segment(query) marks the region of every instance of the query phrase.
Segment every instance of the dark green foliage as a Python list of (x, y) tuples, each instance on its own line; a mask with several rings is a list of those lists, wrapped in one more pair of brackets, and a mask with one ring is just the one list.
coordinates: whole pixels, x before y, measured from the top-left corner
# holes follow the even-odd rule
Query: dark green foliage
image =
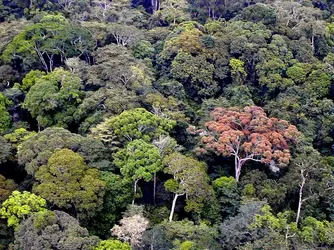
[[(82, 101), (84, 94), (82, 90), (83, 87), (80, 78), (75, 75), (60, 68), (59, 68), (45, 76), (38, 78), (39, 72), (35, 72), (31, 76), (32, 72), (25, 78), (26, 82), (23, 83), (23, 89), (26, 90), (31, 85), (32, 85), (27, 94), (23, 106), (29, 110), (32, 116), (36, 118), (39, 124), (43, 128), (54, 125), (66, 127), (74, 124), (73, 114), (76, 112), (76, 109)], [(30, 78), (35, 78), (36, 80)]]
[(23, 142), (18, 149), (18, 160), (20, 164), (25, 165), (25, 168), (28, 174), (34, 175), (41, 165), (46, 165), (49, 158), (57, 149), (67, 148), (79, 153), (84, 157), (85, 161), (90, 168), (108, 169), (110, 163), (108, 160), (109, 156), (105, 147), (100, 141), (91, 137), (83, 137), (79, 135), (71, 133), (63, 128), (48, 128)]
[[(0, 0), (0, 198), (2, 219), (0, 223), (0, 249), (33, 250), (111, 250), (116, 249), (209, 250), (290, 250), (333, 249), (334, 215), (334, 52), (334, 4), (328, 0), (300, 1), (220, 0)], [(220, 109), (223, 114), (211, 113)], [(250, 115), (248, 106), (254, 106)], [(239, 142), (247, 137), (248, 143)], [(132, 202), (140, 205), (128, 206)], [(284, 130), (288, 123), (290, 130)]]
[(7, 161), (9, 156), (10, 156), (11, 152), (11, 147), (9, 143), (7, 143), (7, 142), (1, 135), (0, 138), (0, 164)]
[(88, 232), (85, 228), (81, 227), (76, 219), (64, 212), (58, 211), (51, 212), (50, 210), (45, 212), (36, 214), (27, 219), (20, 227), (15, 234), (15, 249), (21, 249), (23, 248), (28, 250), (37, 249), (44, 249), (46, 250), (57, 249), (88, 250), (97, 245), (100, 240), (95, 236), (89, 236)]
[(120, 218), (122, 213), (126, 208), (129, 203), (131, 203), (132, 195), (132, 190), (131, 181), (124, 179), (120, 176), (109, 172), (102, 172), (100, 178), (101, 180), (105, 182), (105, 194), (103, 198), (103, 206), (102, 210), (98, 212), (96, 216), (92, 218), (89, 226), (89, 230), (93, 232), (97, 235), (103, 237), (108, 237), (110, 234), (110, 230), (116, 223)]

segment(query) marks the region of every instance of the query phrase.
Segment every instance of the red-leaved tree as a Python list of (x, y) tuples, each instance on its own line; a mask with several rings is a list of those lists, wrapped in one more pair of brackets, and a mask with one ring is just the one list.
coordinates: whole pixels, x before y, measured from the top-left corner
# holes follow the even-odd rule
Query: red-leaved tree
[(295, 126), (291, 125), (286, 121), (268, 117), (262, 108), (255, 106), (248, 106), (244, 108), (232, 107), (234, 108), (217, 108), (211, 112), (212, 120), (205, 123), (206, 129), (197, 130), (193, 127), (188, 127), (188, 132), (200, 135), (203, 147), (196, 149), (197, 153), (204, 153), (208, 151), (212, 151), (219, 155), (229, 156), (233, 156), (235, 161), (235, 180), (239, 181), (241, 170), (245, 163), (249, 161), (254, 161), (267, 164), (274, 172), (279, 170), (278, 166), (284, 166), (288, 164), (291, 157), (289, 149), (289, 144), (295, 143), (300, 134)]

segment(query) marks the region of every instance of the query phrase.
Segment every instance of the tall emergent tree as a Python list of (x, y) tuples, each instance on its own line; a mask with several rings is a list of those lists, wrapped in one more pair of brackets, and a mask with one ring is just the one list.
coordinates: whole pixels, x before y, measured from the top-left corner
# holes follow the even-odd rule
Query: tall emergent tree
[(252, 161), (264, 163), (269, 165), (272, 171), (279, 171), (278, 166), (283, 166), (289, 163), (291, 157), (289, 149), (289, 143), (295, 143), (300, 134), (295, 126), (291, 125), (286, 121), (268, 117), (262, 108), (255, 106), (248, 106), (244, 108), (232, 107), (234, 108), (216, 108), (211, 114), (213, 120), (206, 123), (206, 129), (195, 130), (192, 126), (187, 130), (192, 133), (196, 133), (200, 134), (202, 143), (204, 144), (204, 148), (199, 148), (198, 152), (214, 151), (217, 155), (233, 156), (235, 163), (235, 180), (239, 181), (242, 168), (247, 161)]

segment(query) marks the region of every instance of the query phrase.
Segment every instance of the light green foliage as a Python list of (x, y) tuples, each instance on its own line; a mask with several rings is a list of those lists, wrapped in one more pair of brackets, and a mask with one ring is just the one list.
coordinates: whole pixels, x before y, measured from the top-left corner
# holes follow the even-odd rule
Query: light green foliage
[(313, 244), (326, 244), (330, 245), (333, 244), (334, 240), (332, 236), (334, 232), (334, 223), (332, 222), (324, 221), (320, 221), (315, 218), (311, 217), (307, 217), (303, 222), (301, 230), (299, 233), (301, 237), (305, 242)]
[(162, 167), (162, 162), (159, 149), (158, 148), (142, 140), (134, 140), (126, 145), (126, 148), (122, 149), (113, 155), (115, 165), (119, 167), (122, 175), (126, 178), (128, 178), (134, 181), (142, 179), (149, 181), (153, 179), (153, 174), (159, 171)]
[(151, 93), (147, 95), (146, 96), (145, 102), (151, 106), (153, 111), (156, 115), (177, 121), (187, 121), (188, 119), (186, 118), (183, 110), (185, 107), (184, 103), (178, 100), (171, 96), (167, 97), (165, 97), (162, 95), (158, 93)]
[(32, 116), (37, 118), (40, 126), (45, 127), (57, 124), (55, 125), (68, 126), (74, 122), (73, 115), (75, 112), (77, 107), (82, 101), (84, 93), (81, 89), (83, 88), (80, 78), (74, 74), (59, 68), (49, 74), (38, 79), (36, 84), (31, 87), (27, 95), (23, 105), (31, 112)]
[(229, 63), (229, 64), (231, 68), (231, 73), (234, 80), (236, 84), (242, 84), (243, 82), (243, 81), (247, 75), (247, 74), (244, 68), (245, 63), (242, 61), (238, 59), (234, 58), (232, 58)]
[(124, 243), (118, 240), (103, 240), (105, 241), (101, 241), (94, 249), (95, 250), (131, 250), (131, 248), (129, 244), (125, 242)]
[(23, 142), (30, 138), (31, 137), (36, 135), (36, 132), (32, 131), (28, 131), (24, 128), (17, 128), (19, 129), (15, 129), (12, 133), (4, 135), (4, 138), (13, 145), (14, 145), (17, 147)]
[(22, 193), (18, 191), (14, 191), (11, 195), (7, 200), (3, 202), (0, 212), (1, 218), (7, 219), (8, 226), (13, 226), (14, 228), (18, 227), (21, 221), (28, 218), (28, 216), (34, 213), (46, 210), (46, 200), (39, 196), (30, 193), (26, 191)]
[(39, 70), (33, 70), (26, 74), (26, 75), (22, 80), (21, 90), (26, 91), (27, 91), (34, 85), (35, 85), (40, 78), (46, 75), (45, 72), (43, 72)]
[(293, 80), (296, 84), (300, 84), (304, 83), (307, 77), (308, 72), (310, 67), (310, 65), (297, 63), (298, 64), (293, 65), (292, 67), (288, 68), (287, 72), (287, 76)]
[(10, 104), (11, 106), (11, 101), (9, 101), (1, 92), (0, 94), (0, 134), (7, 130), (9, 127), (11, 123), (11, 117), (8, 111), (7, 112), (7, 108)]
[(88, 169), (84, 162), (84, 158), (79, 154), (67, 149), (62, 149), (52, 154), (48, 161), (47, 165), (41, 166), (34, 176), (39, 183), (33, 187), (33, 191), (60, 208), (70, 209), (72, 208), (82, 219), (86, 217), (91, 217), (98, 211), (102, 209), (102, 205), (104, 192), (105, 182), (99, 180), (99, 171), (96, 169)]
[(334, 228), (333, 222), (324, 221), (320, 221), (315, 218), (311, 217), (307, 217), (303, 222), (300, 228), (298, 228), (295, 222), (289, 222), (290, 220), (291, 213), (287, 211), (283, 213), (278, 213), (277, 216), (272, 214), (270, 206), (266, 205), (261, 209), (261, 213), (255, 216), (254, 223), (250, 226), (254, 228), (261, 227), (278, 234), (285, 236), (286, 240), (286, 246), (296, 244), (291, 240), (298, 240), (307, 245), (316, 247), (320, 245), (331, 245), (333, 242), (333, 238), (330, 236), (333, 234)]
[(147, 142), (151, 141), (154, 138), (161, 134), (167, 134), (175, 125), (175, 121), (159, 117), (149, 112), (142, 108), (138, 108), (136, 109), (128, 110), (123, 112), (119, 115), (115, 117), (109, 119), (105, 121), (107, 127), (122, 141), (128, 140), (131, 141), (135, 139), (141, 139)]

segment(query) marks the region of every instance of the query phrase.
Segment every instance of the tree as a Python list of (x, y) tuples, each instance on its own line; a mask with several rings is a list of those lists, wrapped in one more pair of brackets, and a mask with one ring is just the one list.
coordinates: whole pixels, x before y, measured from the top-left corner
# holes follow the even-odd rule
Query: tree
[(7, 161), (9, 156), (11, 155), (11, 145), (8, 143), (7, 142), (1, 135), (0, 138), (0, 164)]
[(221, 249), (219, 245), (216, 240), (218, 235), (217, 227), (212, 227), (205, 223), (206, 222), (201, 222), (197, 224), (189, 220), (175, 221), (170, 222), (165, 220), (165, 221), (159, 224), (154, 226), (152, 229), (145, 232), (146, 236), (152, 235), (151, 236), (146, 243), (147, 247), (150, 247), (154, 249), (164, 249), (162, 250), (171, 249), (188, 249), (190, 248), (181, 248), (186, 246), (190, 242), (193, 247), (191, 249)]
[(3, 202), (0, 211), (1, 218), (7, 219), (8, 226), (12, 226), (15, 228), (17, 228), (22, 220), (27, 219), (31, 214), (43, 211), (46, 211), (46, 200), (41, 197), (26, 191), (21, 192), (17, 191), (13, 191), (9, 198)]
[(231, 72), (232, 78), (235, 84), (239, 84), (239, 85), (243, 84), (244, 81), (247, 75), (244, 68), (244, 62), (238, 59), (234, 58), (232, 58), (229, 63), (229, 64), (231, 68)]
[(115, 24), (111, 24), (108, 28), (108, 30), (112, 35), (116, 41), (117, 45), (124, 46), (134, 46), (141, 38), (141, 31), (134, 26), (130, 25), (121, 24), (113, 23)]
[(124, 243), (118, 240), (103, 240), (105, 241), (101, 241), (94, 249), (95, 250), (131, 250), (131, 248), (129, 244), (128, 243)]
[(59, 15), (48, 15), (44, 16), (40, 23), (37, 23), (26, 27), (24, 31), (15, 36), (12, 42), (8, 44), (2, 55), (3, 61), (8, 62), (21, 58), (30, 68), (37, 64), (41, 65), (45, 72), (53, 71), (55, 64), (56, 58), (59, 58), (62, 63), (66, 60), (66, 58), (77, 56), (88, 56), (94, 45), (92, 36), (88, 31), (76, 25), (72, 24), (62, 16), (58, 14)]
[(14, 249), (25, 249), (29, 250), (36, 249), (55, 249), (59, 250), (63, 249), (82, 250), (87, 250), (91, 249), (99, 243), (98, 237), (89, 235), (88, 230), (80, 226), (79, 222), (68, 214), (61, 211), (44, 211), (33, 215), (23, 222), (15, 234), (15, 242)]
[(143, 215), (139, 213), (140, 214), (129, 215), (131, 216), (126, 216), (122, 219), (120, 221), (120, 227), (119, 225), (115, 225), (111, 230), (112, 235), (113, 235), (122, 240), (129, 243), (131, 246), (131, 248), (139, 247), (143, 244), (142, 243), (143, 234), (146, 230), (148, 228), (149, 222)]
[(113, 155), (115, 165), (119, 167), (122, 175), (126, 178), (130, 179), (134, 182), (133, 187), (133, 197), (132, 204), (134, 204), (137, 192), (137, 185), (138, 181), (142, 179), (148, 182), (152, 180), (155, 173), (159, 171), (162, 167), (162, 162), (160, 152), (158, 148), (148, 143), (143, 140), (134, 140), (126, 145), (126, 147), (122, 149)]
[(82, 87), (81, 79), (74, 74), (59, 68), (52, 72), (38, 79), (35, 84), (31, 87), (26, 96), (23, 106), (28, 109), (33, 117), (36, 117), (38, 122), (41, 127), (47, 127), (55, 124), (59, 126), (69, 126), (74, 123), (73, 115), (84, 97), (84, 92), (82, 91), (83, 85)]
[(161, 19), (166, 22), (170, 24), (176, 25), (177, 23), (181, 23), (181, 22), (190, 20), (190, 15), (186, 12), (189, 7), (187, 1), (183, 0), (179, 1), (173, 0), (163, 0), (160, 5), (160, 9), (155, 13), (155, 15), (160, 16)]
[(99, 180), (99, 171), (96, 169), (88, 169), (83, 157), (79, 154), (67, 149), (62, 149), (53, 153), (49, 159), (47, 164), (40, 167), (34, 176), (38, 182), (33, 188), (34, 193), (38, 194), (53, 204), (60, 208), (68, 209), (72, 209), (74, 216), (78, 215), (80, 219), (91, 217), (97, 212), (102, 209), (102, 205), (104, 192), (105, 182)]
[(6, 98), (1, 92), (0, 95), (0, 133), (2, 133), (8, 129), (10, 127), (11, 121), (12, 120), (10, 115), (8, 111), (7, 110), (8, 107), (11, 103), (11, 101)]
[[(293, 143), (297, 140), (299, 133), (295, 126), (291, 125), (286, 121), (275, 118), (268, 118), (262, 108), (254, 106), (249, 106), (242, 109), (236, 107), (227, 109), (223, 108), (216, 108), (211, 114), (213, 120), (206, 123), (206, 131), (202, 129), (195, 132), (201, 135), (201, 141), (205, 147), (198, 149), (198, 152), (214, 151), (215, 153), (234, 157), (235, 165), (235, 178), (238, 183), (242, 168), (246, 162), (251, 161), (259, 162), (269, 164), (272, 171), (279, 171), (278, 166), (283, 166), (288, 164), (290, 158), (289, 143)], [(189, 132), (194, 131), (194, 128), (190, 127)]]
[(299, 151), (299, 152), (293, 160), (288, 173), (282, 180), (288, 188), (289, 193), (293, 194), (296, 198), (297, 204), (296, 217), (295, 221), (298, 226), (302, 218), (313, 215), (318, 214), (316, 207), (320, 207), (321, 202), (323, 207), (329, 200), (333, 199), (334, 183), (334, 178), (332, 174), (331, 161), (326, 160), (326, 157), (322, 157), (319, 153), (311, 147), (307, 146), (303, 146)]
[(264, 206), (265, 202), (259, 201), (253, 201), (251, 200), (246, 202), (240, 206), (238, 214), (225, 220), (221, 223), (219, 228), (220, 230), (220, 235), (219, 240), (224, 250), (225, 249), (233, 249), (239, 247), (243, 245), (247, 242), (251, 242), (255, 240), (263, 237), (263, 230), (261, 233), (261, 230), (256, 228), (250, 228), (250, 226), (253, 222), (255, 216), (259, 213), (261, 208)]
[[(214, 75), (214, 65), (207, 62), (204, 56), (200, 55), (195, 57), (185, 52), (179, 52), (173, 61), (171, 67), (171, 73), (174, 78), (180, 81), (184, 84), (186, 90), (190, 93), (195, 91), (199, 96), (204, 97), (211, 97), (215, 95), (219, 90), (217, 82), (213, 79)], [(193, 97), (197, 97), (194, 94)]]
[(147, 142), (151, 141), (154, 138), (161, 134), (166, 134), (176, 125), (175, 121), (159, 117), (149, 112), (142, 108), (135, 108), (137, 109), (127, 110), (123, 112), (119, 115), (109, 119), (105, 121), (106, 126), (110, 127), (110, 130), (122, 141), (132, 141), (136, 139), (141, 139)]
[(47, 165), (48, 160), (55, 151), (66, 148), (76, 152), (83, 156), (88, 167), (91, 168), (96, 168), (105, 170), (110, 168), (109, 154), (105, 147), (101, 141), (91, 137), (84, 137), (77, 134), (74, 134), (62, 128), (47, 128), (24, 141), (18, 148), (18, 161), (20, 165), (24, 166), (28, 174), (33, 176), (38, 170), (40, 166)]
[(208, 183), (208, 178), (206, 174), (206, 168), (205, 164), (194, 159), (183, 155), (179, 153), (174, 153), (169, 155), (164, 158), (164, 164), (167, 166), (164, 170), (164, 172), (173, 176), (173, 178), (166, 181), (164, 185), (165, 185), (166, 190), (174, 193), (174, 197), (170, 214), (169, 221), (172, 221), (174, 213), (175, 207), (178, 197), (185, 195), (187, 200), (186, 211), (197, 210), (201, 207), (202, 203), (207, 196), (211, 194), (212, 191)]
[(0, 175), (0, 203), (4, 202), (10, 195), (13, 191), (17, 189), (18, 186), (17, 185), (14, 181), (15, 180), (10, 179), (6, 179), (3, 175)]
[(97, 87), (106, 86), (107, 88), (114, 89), (116, 85), (120, 89), (134, 90), (138, 91), (150, 87), (154, 78), (152, 70), (141, 60), (134, 57), (132, 51), (123, 46), (119, 46), (115, 44), (110, 44), (96, 50), (93, 55), (94, 57), (94, 65), (88, 68), (86, 64), (82, 69), (77, 70), (83, 75), (79, 75), (85, 80), (86, 85)]
[(213, 187), (215, 191), (217, 197), (220, 204), (220, 208), (222, 216), (223, 219), (227, 218), (231, 216), (235, 216), (237, 214), (241, 201), (240, 189), (238, 188), (236, 180), (232, 177), (227, 177), (223, 176), (213, 181)]
[(25, 76), (22, 80), (22, 84), (20, 88), (24, 91), (29, 91), (29, 89), (37, 83), (40, 78), (46, 75), (45, 72), (38, 70), (33, 70), (26, 74)]
[[(276, 234), (279, 240), (274, 247), (278, 248), (278, 245), (286, 247), (282, 249), (289, 249), (292, 247), (298, 247), (299, 244), (304, 249), (313, 248), (317, 248), (320, 246), (331, 246), (333, 243), (333, 239), (331, 236), (334, 230), (333, 222), (323, 221), (318, 220), (312, 217), (308, 217), (303, 221), (302, 225), (298, 228), (296, 223), (291, 221), (291, 211), (279, 212), (276, 217), (272, 212), (270, 206), (266, 205), (261, 208), (260, 213), (255, 216), (251, 228), (261, 228), (267, 231), (268, 234)], [(265, 243), (261, 242), (262, 246)]]
[(109, 172), (101, 172), (100, 179), (105, 182), (105, 194), (103, 198), (103, 206), (102, 210), (97, 213), (95, 217), (91, 218), (90, 222), (88, 224), (88, 229), (96, 235), (104, 238), (110, 236), (110, 228), (118, 222), (121, 218), (121, 214), (126, 208), (128, 204), (130, 204), (133, 197), (132, 194), (132, 186), (131, 180), (126, 179), (119, 175)]

